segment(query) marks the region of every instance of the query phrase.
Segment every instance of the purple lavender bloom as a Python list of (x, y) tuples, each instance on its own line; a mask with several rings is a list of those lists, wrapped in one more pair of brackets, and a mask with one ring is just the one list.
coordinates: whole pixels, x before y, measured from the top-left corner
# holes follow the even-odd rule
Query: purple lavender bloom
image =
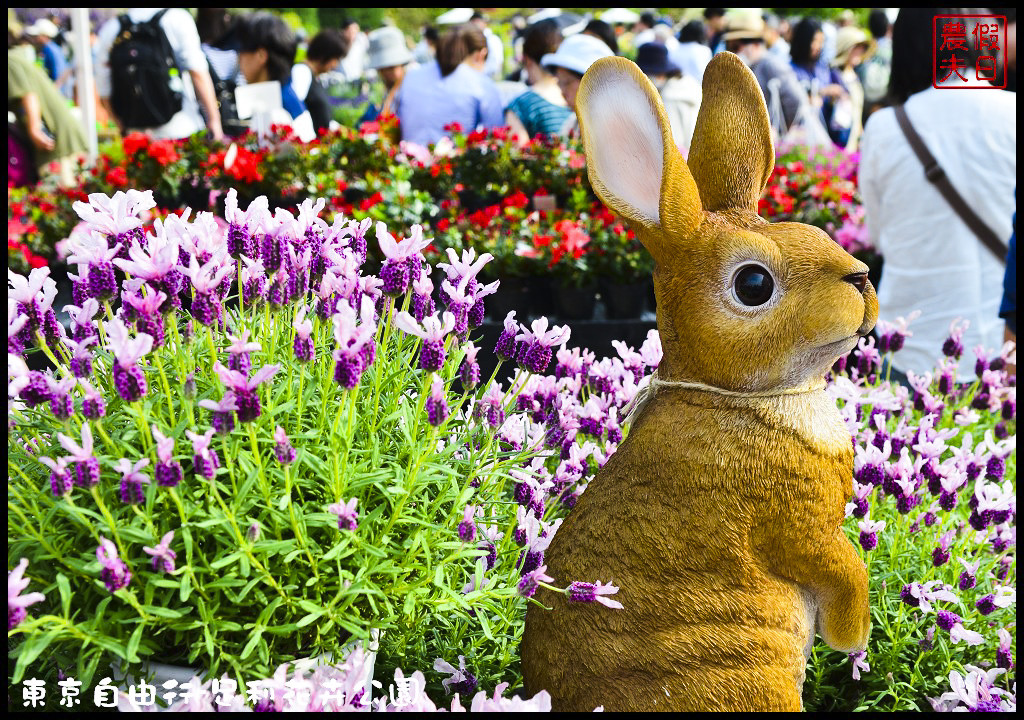
[(145, 395), (147, 388), (145, 376), (136, 364), (141, 357), (150, 352), (153, 345), (153, 337), (142, 332), (135, 338), (130, 338), (128, 329), (120, 319), (115, 319), (104, 323), (108, 338), (108, 347), (114, 354), (116, 362), (112, 369), (115, 386), (120, 396), (127, 402), (133, 402)]
[(412, 226), (410, 237), (399, 243), (388, 231), (384, 222), (378, 222), (376, 226), (377, 237), (382, 252), (386, 258), (381, 273), (381, 278), (384, 282), (382, 292), (391, 297), (403, 295), (408, 289), (411, 277), (410, 268), (421, 267), (422, 261), (420, 254), (433, 240), (423, 237), (422, 226), (416, 225)]
[(546, 566), (540, 565), (522, 576), (518, 585), (518, 594), (525, 598), (533, 597), (541, 582), (553, 582), (553, 579), (545, 574)]
[(903, 586), (900, 593), (901, 600), (906, 604), (912, 607), (918, 607), (920, 604), (920, 598), (913, 593), (911, 583)]
[(100, 545), (95, 553), (103, 569), (100, 575), (108, 590), (112, 594), (128, 585), (132, 576), (126, 564), (119, 558), (116, 546), (106, 538), (100, 537)]
[(140, 504), (144, 499), (143, 484), (149, 484), (149, 477), (140, 471), (150, 463), (149, 458), (142, 458), (133, 465), (129, 459), (121, 458), (115, 467), (122, 475), (120, 490), (121, 501), (127, 504)]
[(213, 479), (215, 473), (220, 464), (218, 455), (210, 446), (214, 430), (210, 429), (201, 436), (186, 429), (186, 434), (192, 442), (194, 454), (193, 461), (195, 472), (199, 475), (208, 479)]
[(73, 354), (70, 361), (70, 368), (73, 375), (77, 378), (86, 378), (92, 373), (92, 355), (88, 347), (97, 341), (97, 336), (91, 336), (80, 341), (65, 338), (64, 343), (71, 349)]
[(961, 573), (958, 580), (958, 586), (961, 591), (965, 591), (974, 588), (977, 582), (977, 573), (980, 565), (980, 561), (976, 561), (972, 564), (962, 558), (958, 558), (959, 562), (963, 565), (964, 569)]
[(51, 469), (50, 479), (51, 491), (55, 497), (60, 497), (66, 495), (71, 492), (73, 485), (72, 479), (67, 467), (67, 458), (58, 458), (55, 460), (49, 457), (41, 456), (38, 460)]
[(190, 263), (186, 273), (191, 280), (195, 293), (191, 308), (192, 316), (201, 323), (212, 327), (219, 321), (222, 312), (219, 294), (222, 284), (234, 270), (230, 261), (225, 262), (226, 253), (213, 256), (206, 264), (200, 265), (195, 256), (190, 256)]
[(39, 371), (32, 371), (28, 373), (26, 382), (19, 393), (18, 397), (30, 408), (50, 400), (52, 396), (51, 383), (49, 376)]
[(962, 622), (962, 618), (956, 614), (949, 611), (941, 610), (937, 612), (937, 625), (944, 630), (948, 631), (952, 630), (955, 625)]
[(858, 526), (860, 530), (859, 540), (862, 547), (865, 551), (872, 551), (877, 545), (877, 533), (881, 531), (886, 525), (885, 521), (873, 521), (868, 518), (858, 521)]
[(987, 616), (996, 610), (995, 597), (993, 594), (988, 594), (976, 601), (976, 606), (981, 614)]
[(286, 465), (292, 463), (296, 458), (296, 452), (291, 443), (284, 429), (280, 426), (276, 426), (274, 435), (275, 443), (275, 455), (279, 463)]
[(950, 334), (944, 342), (942, 347), (942, 351), (945, 356), (959, 360), (965, 350), (962, 341), (963, 335), (969, 325), (968, 320), (961, 321), (958, 319), (952, 322), (950, 328)]
[(435, 312), (435, 308), (433, 299), (431, 295), (433, 291), (433, 284), (428, 275), (424, 274), (418, 279), (412, 282), (412, 286), (414, 293), (412, 299), (412, 314), (417, 322), (422, 323), (423, 319)]
[(531, 330), (516, 335), (515, 339), (524, 344), (522, 352), (518, 357), (518, 362), (523, 369), (536, 374), (541, 374), (545, 373), (552, 357), (552, 348), (567, 341), (571, 332), (568, 327), (554, 326), (548, 331), (548, 321), (545, 316), (531, 323)]
[(70, 392), (75, 384), (75, 378), (65, 378), (58, 381), (48, 377), (50, 384), (50, 408), (55, 418), (59, 420), (66, 420), (74, 413), (74, 404)]
[(55, 281), (49, 278), (50, 271), (48, 267), (34, 268), (27, 278), (8, 270), (8, 278), (9, 282), (8, 299), (17, 303), (17, 312), (26, 316), (29, 332), (42, 328), (46, 312), (51, 306), (57, 292)]
[(1012, 647), (1013, 639), (1010, 633), (1004, 628), (1000, 628), (998, 632), (999, 644), (997, 651), (997, 666), (1008, 671), (1013, 670), (1015, 666), (1012, 653)]
[(334, 503), (326, 509), (338, 517), (338, 526), (340, 530), (348, 530), (354, 532), (357, 528), (357, 522), (358, 514), (356, 509), (358, 501), (358, 498), (352, 498), (345, 503)]
[(228, 338), (231, 342), (227, 349), (229, 353), (229, 358), (228, 367), (232, 370), (239, 372), (243, 375), (247, 375), (251, 367), (250, 353), (262, 350), (262, 346), (257, 342), (248, 342), (250, 331), (244, 330), (239, 338), (228, 334)]
[(422, 342), (420, 353), (420, 368), (427, 372), (433, 372), (441, 369), (445, 361), (444, 338), (455, 327), (455, 320), (451, 313), (445, 312), (440, 320), (436, 314), (423, 319), (422, 328), (413, 317), (405, 312), (399, 312), (395, 317), (394, 322), (395, 326), (410, 335), (420, 338)]
[(93, 232), (84, 233), (73, 233), (69, 241), (70, 253), (67, 259), (69, 265), (78, 265), (80, 271), (87, 269), (87, 288), (88, 296), (100, 302), (108, 301), (117, 296), (118, 281), (112, 260), (117, 257), (123, 246), (118, 242), (109, 248), (106, 239)]
[(468, 543), (473, 541), (476, 537), (477, 532), (474, 520), (476, 511), (476, 507), (472, 505), (467, 505), (465, 509), (463, 518), (458, 527), (458, 534), (460, 539), (464, 542)]
[(338, 345), (334, 353), (335, 365), (335, 381), (347, 389), (352, 389), (357, 385), (362, 374), (367, 368), (366, 360), (369, 356), (365, 348), (372, 343), (376, 328), (373, 301), (370, 297), (364, 295), (361, 300), (360, 315), (362, 322), (357, 325), (355, 311), (348, 305), (342, 303), (333, 318), (335, 339)]
[(460, 371), (460, 375), (463, 387), (467, 391), (473, 390), (480, 382), (481, 376), (481, 371), (480, 366), (476, 359), (479, 349), (470, 341), (466, 346), (466, 351)]
[(261, 409), (258, 391), (259, 386), (274, 376), (281, 368), (280, 364), (269, 365), (261, 367), (252, 377), (247, 379), (242, 373), (226, 368), (219, 361), (214, 363), (214, 369), (223, 384), (234, 391), (235, 396), (237, 417), (239, 422), (251, 422), (260, 416)]
[(84, 416), (88, 419), (99, 419), (105, 415), (105, 401), (101, 394), (93, 388), (93, 386), (84, 379), (79, 378), (79, 382), (83, 389), (85, 394), (82, 406)]
[(175, 551), (170, 549), (170, 545), (173, 540), (174, 532), (170, 531), (163, 536), (158, 544), (154, 547), (143, 547), (144, 552), (152, 556), (151, 563), (154, 571), (161, 570), (165, 573), (170, 574), (174, 572), (176, 555)]
[(599, 603), (607, 607), (615, 609), (623, 609), (623, 605), (617, 601), (602, 596), (616, 594), (620, 588), (611, 584), (593, 583), (574, 581), (566, 590), (569, 602), (582, 603)]
[(227, 390), (219, 402), (210, 399), (206, 399), (199, 402), (199, 406), (212, 412), (211, 422), (216, 433), (220, 435), (231, 433), (235, 426), (235, 411), (239, 410), (234, 390)]
[(302, 362), (311, 362), (314, 357), (314, 345), (311, 335), (313, 329), (313, 325), (311, 320), (306, 319), (306, 313), (308, 309), (304, 304), (300, 304), (297, 310), (296, 318), (293, 325), (296, 332), (293, 347), (296, 358)]
[(253, 260), (246, 256), (242, 256), (244, 266), (241, 271), (241, 280), (243, 292), (243, 301), (246, 306), (255, 306), (263, 302), (267, 289), (267, 280), (262, 260)]
[(26, 607), (44, 600), (45, 596), (41, 593), (35, 592), (24, 595), (20, 594), (28, 587), (30, 581), (23, 577), (29, 563), (28, 558), (21, 558), (19, 563), (8, 575), (8, 627), (9, 631), (21, 623), (27, 615)]
[(56, 437), (64, 449), (70, 453), (70, 459), (74, 461), (74, 467), (75, 483), (82, 487), (91, 488), (99, 482), (100, 470), (99, 461), (93, 454), (93, 439), (89, 423), (83, 423), (81, 431), (81, 446), (71, 438), (60, 433)]
[(435, 671), (451, 675), (442, 681), (443, 688), (449, 693), (456, 693), (463, 697), (471, 697), (476, 690), (478, 682), (475, 676), (466, 668), (465, 656), (459, 655), (459, 669), (441, 659), (436, 659), (433, 666)]
[(428, 416), (428, 421), (432, 426), (436, 427), (442, 424), (449, 417), (449, 409), (447, 405), (446, 400), (444, 384), (438, 376), (432, 375), (430, 394), (425, 403)]
[(507, 315), (503, 322), (503, 328), (495, 347), (495, 353), (499, 359), (503, 361), (516, 359), (518, 355), (518, 346), (516, 341), (516, 337), (520, 330), (520, 326), (515, 317), (515, 311), (510, 311)]

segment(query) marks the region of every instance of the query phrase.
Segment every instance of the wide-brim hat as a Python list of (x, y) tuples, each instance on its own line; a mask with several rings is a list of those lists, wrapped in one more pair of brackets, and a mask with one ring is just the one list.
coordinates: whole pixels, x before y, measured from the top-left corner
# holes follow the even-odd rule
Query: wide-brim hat
[(745, 8), (732, 10), (726, 14), (726, 30), (722, 37), (723, 41), (744, 40), (763, 40), (765, 33), (765, 25), (760, 8)]
[(667, 46), (652, 42), (641, 45), (638, 49), (635, 64), (647, 75), (669, 75), (681, 72), (681, 68), (669, 59)]
[(846, 63), (850, 52), (859, 45), (864, 45), (866, 49), (864, 59), (868, 58), (876, 48), (876, 42), (865, 31), (855, 26), (844, 26), (838, 30), (836, 38), (836, 55), (831, 64), (837, 67), (843, 67)]
[(582, 34), (575, 34), (565, 38), (559, 46), (556, 52), (544, 55), (541, 59), (541, 66), (549, 70), (553, 68), (561, 67), (583, 75), (592, 64), (603, 57), (610, 57), (614, 55), (611, 49), (601, 40), (590, 35)]
[(414, 57), (411, 51), (407, 47), (404, 34), (397, 27), (385, 26), (371, 32), (368, 36), (369, 40), (368, 55), (368, 68), (376, 70), (383, 68), (405, 65), (413, 61)]

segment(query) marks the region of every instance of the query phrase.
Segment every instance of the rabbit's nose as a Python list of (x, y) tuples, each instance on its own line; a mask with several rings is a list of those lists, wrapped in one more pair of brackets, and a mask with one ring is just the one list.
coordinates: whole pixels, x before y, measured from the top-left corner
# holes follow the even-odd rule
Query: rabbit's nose
[(854, 286), (859, 292), (863, 294), (866, 288), (868, 277), (867, 272), (858, 272), (849, 274), (843, 277), (843, 281), (848, 282)]

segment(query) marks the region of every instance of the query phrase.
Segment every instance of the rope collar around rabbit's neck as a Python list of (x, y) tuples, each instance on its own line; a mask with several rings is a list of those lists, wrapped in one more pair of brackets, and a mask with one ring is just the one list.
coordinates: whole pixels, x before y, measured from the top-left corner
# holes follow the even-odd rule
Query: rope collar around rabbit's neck
[(659, 387), (696, 390), (713, 393), (728, 397), (743, 398), (770, 398), (791, 395), (802, 395), (824, 390), (824, 383), (806, 387), (792, 388), (759, 392), (750, 392), (734, 391), (698, 382), (661, 380), (656, 371), (650, 376), (648, 384), (639, 389), (625, 420), (626, 424), (631, 424), (640, 415), (647, 404), (657, 393)]

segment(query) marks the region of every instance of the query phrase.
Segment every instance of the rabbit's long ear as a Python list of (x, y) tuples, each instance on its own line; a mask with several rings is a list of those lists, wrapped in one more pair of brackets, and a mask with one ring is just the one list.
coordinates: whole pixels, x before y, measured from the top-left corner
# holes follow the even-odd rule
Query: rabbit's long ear
[(706, 68), (703, 81), (703, 96), (687, 161), (699, 189), (703, 207), (709, 211), (744, 209), (756, 212), (758, 200), (773, 170), (775, 157), (771, 136), (770, 123), (763, 94), (754, 75), (735, 54), (724, 52), (716, 55)]
[(589, 177), (595, 192), (610, 209), (648, 230), (661, 229), (666, 232), (640, 234), (642, 240), (656, 260), (660, 261), (671, 253), (672, 248), (664, 246), (697, 227), (703, 217), (694, 180), (675, 144), (659, 93), (640, 69), (632, 62), (620, 57), (600, 59), (589, 68), (580, 85), (576, 100), (577, 112), (586, 154)]

